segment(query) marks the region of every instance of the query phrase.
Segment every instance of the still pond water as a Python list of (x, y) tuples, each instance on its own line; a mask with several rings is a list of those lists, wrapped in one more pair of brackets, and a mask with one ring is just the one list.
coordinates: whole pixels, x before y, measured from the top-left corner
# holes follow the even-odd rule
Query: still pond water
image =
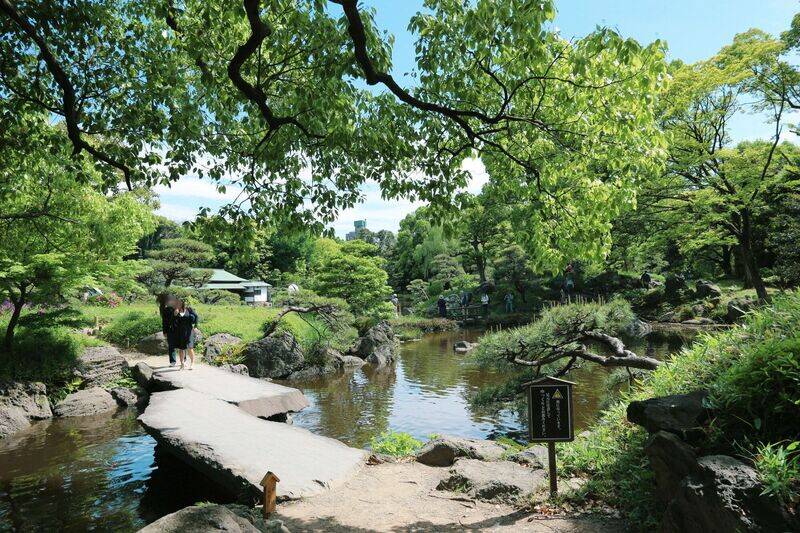
[[(130, 410), (107, 416), (39, 422), (32, 429), (0, 442), (0, 531), (134, 531), (164, 515), (199, 501), (228, 502), (227, 496), (197, 474), (162, 453), (156, 453), (156, 442), (137, 425), (135, 411)], [(483, 386), (502, 382), (503, 376), (464, 365), (464, 356), (453, 353), (452, 346), (456, 340), (475, 341), (480, 334), (472, 330), (428, 335), (420, 341), (404, 344), (395, 368), (379, 370), (365, 367), (350, 373), (313, 381), (291, 383), (306, 393), (312, 405), (294, 416), (294, 424), (358, 447), (368, 446), (371, 438), (388, 430), (404, 431), (423, 439), (432, 434), (451, 434), (483, 438), (507, 435), (520, 439), (525, 433), (525, 413), (510, 408), (499, 412), (472, 407), (468, 398)], [(593, 366), (571, 376), (578, 384), (574, 392), (577, 431), (586, 426), (595, 417), (606, 388), (606, 370)], [(659, 339), (630, 346), (644, 353), (646, 347), (659, 358), (680, 348), (680, 338)]]

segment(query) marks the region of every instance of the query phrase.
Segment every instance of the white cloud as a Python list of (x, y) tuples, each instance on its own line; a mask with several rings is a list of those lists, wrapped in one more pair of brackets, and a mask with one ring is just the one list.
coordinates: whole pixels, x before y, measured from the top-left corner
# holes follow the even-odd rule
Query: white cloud
[[(186, 176), (168, 186), (159, 185), (154, 189), (161, 199), (161, 207), (156, 213), (179, 222), (194, 219), (200, 207), (208, 207), (215, 210), (225, 204), (236, 200), (241, 188), (227, 184), (225, 194), (219, 194), (215, 183), (192, 176)], [(398, 230), (400, 221), (407, 215), (425, 204), (420, 201), (412, 201), (407, 199), (385, 200), (381, 197), (380, 187), (375, 182), (369, 182), (363, 187), (364, 201), (352, 208), (344, 210), (332, 225), (336, 234), (342, 238), (353, 229), (354, 220), (366, 219), (368, 227), (371, 231), (389, 230), (394, 232)], [(471, 178), (464, 190), (477, 195), (489, 179), (484, 164), (477, 158), (468, 158), (463, 161), (462, 168), (471, 174)], [(308, 178), (311, 170), (305, 169), (301, 172), (301, 177)]]
[(215, 183), (190, 176), (186, 176), (168, 186), (162, 185), (156, 186), (154, 190), (162, 198), (173, 198), (180, 199), (184, 198), (203, 199), (208, 199), (220, 202), (227, 202), (235, 200), (237, 196), (241, 191), (239, 187), (231, 185), (226, 185), (226, 190), (225, 194), (220, 194)]
[(166, 202), (162, 202), (160, 208), (155, 212), (159, 215), (163, 216), (176, 222), (183, 222), (194, 219), (198, 212), (200, 205), (183, 205)]
[(484, 186), (489, 180), (489, 176), (483, 163), (479, 158), (472, 157), (466, 159), (462, 162), (461, 169), (470, 173), (471, 177), (470, 181), (467, 186), (466, 190), (473, 194), (479, 194)]
[[(392, 200), (384, 200), (381, 196), (379, 187), (373, 183), (369, 183), (365, 188), (365, 197), (364, 202), (350, 209), (343, 211), (332, 226), (337, 236), (344, 237), (348, 232), (353, 231), (353, 224), (355, 220), (366, 219), (368, 228), (372, 231), (378, 231), (386, 229), (394, 232), (398, 230), (400, 221), (407, 215), (426, 203), (404, 199)], [(471, 179), (464, 190), (477, 195), (489, 180), (489, 176), (484, 165), (479, 158), (468, 158), (463, 161), (461, 168), (470, 173)]]

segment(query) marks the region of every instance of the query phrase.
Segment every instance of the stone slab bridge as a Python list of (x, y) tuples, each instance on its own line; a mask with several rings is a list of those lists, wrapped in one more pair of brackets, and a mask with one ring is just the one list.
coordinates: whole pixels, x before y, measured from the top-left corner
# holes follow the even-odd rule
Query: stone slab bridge
[(134, 374), (139, 382), (152, 393), (147, 407), (139, 418), (141, 424), (163, 449), (229, 490), (245, 503), (259, 500), (263, 490), (260, 483), (266, 472), (271, 471), (280, 479), (277, 489), (278, 500), (298, 499), (321, 493), (345, 481), (355, 474), (365, 462), (367, 454), (364, 450), (352, 448), (334, 439), (318, 435), (283, 422), (270, 421), (265, 419), (301, 410), (309, 405), (307, 398), (299, 390), (202, 364), (191, 370), (179, 370), (146, 362), (134, 362)]

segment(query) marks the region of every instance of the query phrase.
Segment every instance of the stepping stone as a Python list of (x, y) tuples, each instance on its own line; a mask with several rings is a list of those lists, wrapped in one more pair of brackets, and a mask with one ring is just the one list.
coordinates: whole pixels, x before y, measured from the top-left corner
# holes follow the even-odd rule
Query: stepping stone
[(180, 370), (176, 367), (162, 367), (154, 369), (149, 386), (149, 390), (162, 391), (178, 389), (192, 390), (237, 406), (248, 413), (258, 417), (268, 418), (274, 415), (300, 411), (310, 404), (300, 390), (239, 374), (204, 364), (198, 364), (191, 370)]
[(334, 439), (313, 434), (307, 430), (283, 423), (261, 420), (228, 402), (185, 388), (177, 390), (153, 393), (147, 408), (138, 419), (148, 432), (171, 453), (195, 469), (227, 488), (243, 502), (252, 502), (261, 497), (263, 490), (259, 483), (269, 470), (278, 476), (277, 496), (281, 500), (302, 498), (318, 494), (347, 480), (359, 470), (366, 460), (367, 453), (363, 450), (352, 448)]

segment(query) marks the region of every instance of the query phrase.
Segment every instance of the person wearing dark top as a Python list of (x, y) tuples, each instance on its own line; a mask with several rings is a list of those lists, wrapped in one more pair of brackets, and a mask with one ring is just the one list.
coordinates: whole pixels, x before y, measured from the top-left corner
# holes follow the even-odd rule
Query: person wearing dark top
[(173, 316), (174, 317), (173, 328), (175, 336), (175, 346), (178, 351), (180, 362), (180, 368), (183, 369), (187, 353), (190, 359), (189, 370), (193, 369), (194, 357), (194, 346), (196, 335), (196, 328), (199, 318), (195, 311), (190, 307), (186, 307), (184, 300), (178, 300)]
[(447, 317), (447, 303), (444, 297), (440, 295), (437, 301), (437, 305), (439, 314), (440, 317), (445, 318)]
[(175, 342), (175, 338), (173, 330), (175, 303), (175, 299), (171, 295), (161, 294), (158, 297), (159, 309), (162, 322), (162, 331), (167, 341), (169, 362), (171, 367), (176, 366)]

